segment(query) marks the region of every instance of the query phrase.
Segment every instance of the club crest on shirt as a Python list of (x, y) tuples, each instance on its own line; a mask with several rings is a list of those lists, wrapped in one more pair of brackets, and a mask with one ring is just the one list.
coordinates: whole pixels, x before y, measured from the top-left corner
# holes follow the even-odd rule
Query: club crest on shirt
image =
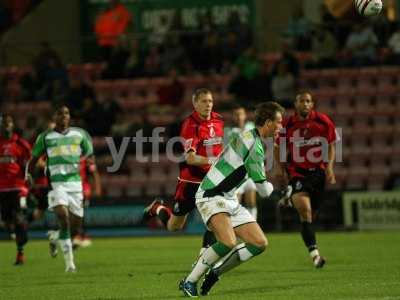
[(215, 131), (213, 126), (210, 126), (209, 131), (210, 138), (211, 136), (212, 138), (215, 137)]
[(225, 203), (222, 201), (217, 201), (216, 204), (217, 207), (220, 208), (225, 208)]

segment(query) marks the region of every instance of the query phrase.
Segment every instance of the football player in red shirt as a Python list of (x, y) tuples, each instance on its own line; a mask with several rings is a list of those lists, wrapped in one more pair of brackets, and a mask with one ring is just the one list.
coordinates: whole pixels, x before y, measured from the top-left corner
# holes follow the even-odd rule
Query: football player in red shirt
[[(34, 210), (30, 213), (29, 213), (27, 217), (28, 223), (41, 219), (44, 215), (48, 207), (48, 201), (47, 196), (50, 189), (48, 178), (45, 172), (46, 166), (46, 157), (42, 156), (38, 161), (36, 165), (34, 170), (35, 172), (33, 177), (34, 181), (33, 185), (30, 190), (30, 196), (33, 196), (36, 200), (36, 206)], [(54, 129), (56, 124), (53, 120), (50, 120), (47, 125), (47, 129)], [(36, 135), (32, 141), (31, 139), (31, 143), (32, 147), (37, 137)]]
[[(85, 209), (89, 206), (92, 195), (92, 188), (96, 197), (101, 196), (101, 182), (99, 173), (97, 169), (96, 163), (92, 160), (89, 161), (83, 157), (80, 162), (80, 174), (82, 181), (83, 189), (84, 203)], [(85, 225), (85, 218), (83, 218), (81, 227), (78, 231), (77, 235), (73, 236), (73, 247), (87, 247), (91, 245), (91, 241), (90, 237), (86, 234)], [(94, 182), (90, 183), (90, 178), (92, 178)]]
[(26, 205), (26, 199), (28, 190), (25, 179), (25, 170), (26, 164), (29, 160), (31, 155), (31, 148), (28, 142), (17, 135), (14, 131), (14, 122), (12, 117), (6, 114), (1, 118), (0, 127), (0, 203), (1, 217), (7, 228), (11, 231), (15, 231), (17, 250), (15, 265), (20, 265), (24, 263), (24, 259), (23, 246), (28, 242), (27, 229), (27, 225), (22, 210)]
[[(224, 123), (220, 115), (212, 111), (213, 105), (213, 96), (210, 90), (202, 88), (195, 91), (192, 98), (194, 109), (193, 113), (184, 120), (182, 124), (180, 135), (183, 140), (186, 160), (179, 165), (180, 169), (180, 173), (173, 202), (173, 208), (172, 210), (161, 202), (156, 200), (145, 209), (144, 218), (146, 219), (157, 216), (164, 224), (169, 231), (175, 231), (180, 230), (184, 227), (188, 215), (195, 207), (195, 195), (200, 184), (214, 160), (223, 151), (223, 131)], [(204, 249), (215, 242), (215, 237), (211, 231), (206, 231), (203, 238), (203, 249)]]
[(325, 259), (320, 254), (317, 245), (315, 232), (312, 226), (312, 222), (316, 212), (321, 204), (325, 187), (325, 182), (332, 184), (336, 183), (335, 175), (333, 170), (335, 155), (335, 143), (337, 139), (335, 125), (327, 115), (314, 111), (314, 101), (310, 92), (304, 92), (296, 95), (295, 106), (295, 114), (286, 119), (283, 125), (284, 130), (280, 137), (279, 142), (284, 143), (288, 154), (286, 166), (279, 164), (281, 172), (281, 176), (286, 177), (285, 168), (289, 178), (289, 188), (292, 189), (291, 202), (299, 214), (301, 222), (301, 233), (305, 246), (307, 247), (315, 267), (320, 268), (325, 264)]

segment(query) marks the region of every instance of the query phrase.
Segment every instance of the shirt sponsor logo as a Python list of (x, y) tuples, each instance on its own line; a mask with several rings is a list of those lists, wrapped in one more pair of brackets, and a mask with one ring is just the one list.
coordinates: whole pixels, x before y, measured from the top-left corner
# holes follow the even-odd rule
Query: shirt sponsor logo
[(203, 141), (203, 145), (207, 146), (214, 145), (222, 144), (222, 137), (214, 137), (216, 138), (207, 139)]
[(308, 139), (305, 139), (294, 141), (294, 145), (297, 147), (312, 146), (321, 146), (322, 144), (321, 138), (319, 137), (313, 137), (313, 138), (306, 140)]
[(0, 163), (8, 164), (13, 163), (17, 162), (16, 161), (14, 157), (8, 156), (1, 156), (0, 159)]

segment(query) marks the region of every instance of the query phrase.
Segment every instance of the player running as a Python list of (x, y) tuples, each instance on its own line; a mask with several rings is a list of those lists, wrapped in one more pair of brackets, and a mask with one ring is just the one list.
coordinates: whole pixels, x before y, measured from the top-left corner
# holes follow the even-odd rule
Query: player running
[[(287, 164), (279, 164), (281, 176), (286, 179), (286, 171), (289, 176), (289, 186), (292, 191), (291, 202), (287, 203), (293, 205), (299, 214), (301, 222), (301, 233), (304, 243), (308, 250), (314, 265), (317, 268), (322, 268), (326, 262), (324, 257), (321, 256), (318, 249), (315, 232), (312, 226), (312, 222), (321, 204), (326, 181), (330, 184), (335, 184), (336, 182), (334, 171), (335, 143), (337, 139), (335, 125), (327, 115), (314, 111), (314, 100), (309, 92), (302, 92), (296, 96), (295, 105), (295, 114), (286, 119), (283, 126), (284, 130), (280, 136), (280, 140), (285, 138), (286, 147), (288, 155)], [(324, 158), (324, 152), (328, 154)]]
[[(145, 209), (144, 219), (157, 216), (163, 223), (169, 231), (175, 231), (180, 230), (184, 227), (188, 215), (195, 207), (195, 194), (202, 180), (209, 169), (212, 163), (221, 152), (223, 148), (223, 128), (224, 124), (221, 116), (212, 111), (214, 99), (211, 91), (203, 88), (195, 91), (192, 98), (194, 108), (194, 112), (188, 117), (183, 122), (180, 135), (184, 141), (184, 151), (187, 159), (179, 165), (180, 169), (180, 173), (173, 202), (173, 208), (172, 210), (159, 201), (155, 201)], [(202, 250), (215, 242), (215, 238), (210, 230), (205, 232), (203, 239)]]
[[(268, 197), (273, 189), (272, 184), (266, 180), (264, 161), (265, 155), (262, 138), (269, 138), (271, 149), (274, 144), (274, 138), (282, 127), (282, 117), (284, 110), (280, 105), (274, 102), (266, 102), (258, 106), (255, 112), (255, 122), (256, 128), (245, 132), (233, 138), (203, 179), (196, 195), (196, 204), (205, 224), (216, 236), (217, 242), (203, 252), (186, 278), (180, 282), (179, 287), (187, 297), (197, 297), (197, 283), (205, 272), (209, 270), (201, 287), (201, 294), (206, 295), (221, 275), (253, 257), (262, 253), (267, 245), (266, 237), (253, 216), (238, 202), (235, 194), (239, 186), (246, 181), (247, 176), (253, 180), (261, 197)], [(241, 239), (244, 243), (237, 245), (237, 237)]]
[(81, 156), (87, 157), (88, 160), (93, 160), (93, 148), (90, 136), (85, 130), (75, 127), (70, 127), (70, 112), (67, 106), (61, 106), (55, 110), (55, 117), (56, 127), (52, 130), (47, 130), (39, 135), (32, 150), (32, 160), (30, 166), (35, 166), (38, 159), (44, 154), (47, 156), (47, 170), (51, 186), (51, 190), (48, 195), (49, 210), (53, 210), (60, 225), (60, 232), (51, 238), (57, 240), (63, 253), (66, 267), (66, 272), (76, 272), (76, 267), (74, 261), (71, 238), (71, 233), (75, 232), (80, 227), (83, 216), (83, 194), (82, 181), (79, 172)]
[(15, 265), (22, 265), (24, 262), (24, 245), (28, 242), (27, 225), (22, 209), (26, 209), (26, 199), (28, 190), (25, 179), (25, 167), (31, 156), (31, 148), (28, 142), (17, 135), (14, 131), (15, 128), (12, 116), (7, 114), (0, 118), (0, 200), (1, 218), (5, 224), (6, 228), (11, 232), (15, 232), (15, 239), (17, 247), (17, 252)]
[[(256, 193), (257, 189), (253, 181), (249, 178), (238, 188), (237, 193), (239, 201), (241, 201), (249, 211), (256, 221), (257, 219), (257, 208)], [(253, 122), (247, 121), (247, 117), (246, 110), (243, 106), (238, 105), (233, 108), (233, 115), (235, 123), (235, 127), (225, 129), (225, 134), (228, 141), (237, 135), (249, 130), (254, 129), (255, 126)]]

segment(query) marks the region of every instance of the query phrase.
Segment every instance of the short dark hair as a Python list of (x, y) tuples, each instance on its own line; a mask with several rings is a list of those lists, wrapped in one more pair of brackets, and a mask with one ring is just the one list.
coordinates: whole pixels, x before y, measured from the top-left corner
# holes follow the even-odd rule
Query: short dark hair
[(279, 104), (276, 102), (270, 101), (268, 102), (262, 103), (256, 106), (255, 115), (255, 125), (258, 126), (263, 126), (267, 120), (275, 120), (276, 116), (276, 115), (279, 111), (283, 116), (285, 109)]
[(68, 105), (67, 106), (64, 102), (60, 102), (56, 104), (53, 109), (53, 114), (57, 114), (63, 107), (66, 107), (69, 111), (70, 109)]
[(312, 101), (315, 103), (314, 97), (312, 96), (311, 92), (307, 91), (308, 90), (305, 90), (301, 91), (296, 94), (295, 101), (295, 103), (298, 99), (300, 97), (307, 94), (311, 96)]
[(192, 100), (193, 102), (197, 101), (200, 96), (206, 94), (212, 94), (212, 91), (206, 88), (200, 88), (195, 90), (192, 96)]

